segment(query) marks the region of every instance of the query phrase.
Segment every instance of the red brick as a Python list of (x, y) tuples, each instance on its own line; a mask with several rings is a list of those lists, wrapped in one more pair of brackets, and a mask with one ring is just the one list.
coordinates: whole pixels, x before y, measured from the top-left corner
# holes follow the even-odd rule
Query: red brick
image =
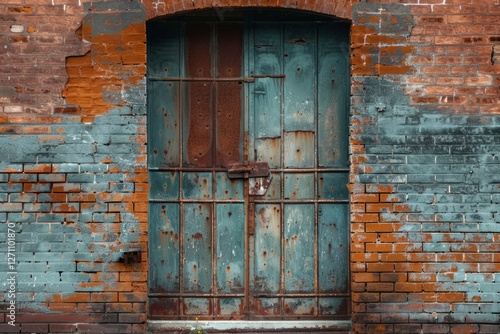
[(378, 282), (380, 278), (380, 274), (376, 273), (357, 273), (353, 275), (353, 277), (355, 282)]

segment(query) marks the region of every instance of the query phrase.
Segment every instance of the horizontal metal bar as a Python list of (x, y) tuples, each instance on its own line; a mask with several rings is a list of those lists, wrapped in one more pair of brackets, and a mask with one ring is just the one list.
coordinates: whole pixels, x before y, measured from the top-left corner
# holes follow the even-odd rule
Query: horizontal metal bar
[(149, 77), (148, 80), (153, 81), (162, 81), (183, 82), (254, 82), (255, 79), (260, 78), (285, 78), (286, 76), (282, 74), (277, 75), (269, 74), (269, 75), (266, 74), (262, 75), (253, 75), (249, 77)]
[(250, 76), (253, 78), (286, 78), (286, 75), (282, 74), (255, 74)]
[(292, 293), (288, 294), (284, 293), (277, 293), (275, 294), (254, 294), (255, 299), (256, 298), (276, 298), (280, 297), (289, 298), (314, 298), (316, 297), (321, 298), (342, 297), (350, 297), (350, 293), (314, 293), (316, 294), (310, 293), (312, 294), (304, 293)]
[(170, 199), (172, 200), (164, 199), (149, 199), (150, 204), (151, 203), (242, 203), (246, 202), (242, 199), (243, 200), (227, 199)]
[[(350, 200), (346, 199), (283, 199), (260, 199), (257, 196), (253, 202), (261, 204), (264, 203), (273, 203), (280, 204), (278, 203), (291, 204), (314, 203), (329, 203), (333, 204), (338, 203), (343, 203), (348, 204)], [(149, 203), (244, 203), (244, 200), (222, 199), (149, 199)]]
[(187, 82), (253, 82), (254, 79), (251, 77), (149, 77), (148, 80), (153, 81), (158, 81)]
[(259, 204), (264, 203), (277, 203), (292, 204), (313, 203), (332, 203), (330, 204), (339, 203), (349, 203), (349, 199), (331, 199), (327, 200), (317, 199), (260, 199), (257, 197), (254, 202)]
[[(148, 170), (151, 171), (179, 172), (213, 172), (211, 171), (220, 172), (227, 172), (228, 169), (224, 167), (162, 167), (149, 167)], [(332, 173), (339, 172), (348, 172), (351, 170), (348, 168), (287, 168), (283, 169), (277, 168), (270, 168), (270, 173), (304, 173), (325, 172), (323, 173), (332, 172)]]
[(210, 294), (189, 294), (183, 293), (185, 294), (177, 293), (149, 293), (148, 296), (151, 297), (157, 297), (178, 298), (224, 298), (228, 297), (235, 298), (241, 298), (245, 297), (245, 294), (216, 294), (218, 295)]

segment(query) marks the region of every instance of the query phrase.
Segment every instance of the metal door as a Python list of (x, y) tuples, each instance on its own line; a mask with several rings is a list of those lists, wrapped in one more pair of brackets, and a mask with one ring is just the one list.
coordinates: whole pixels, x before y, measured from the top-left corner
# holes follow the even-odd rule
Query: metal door
[(150, 317), (154, 319), (292, 319), (341, 317), (348, 314), (348, 165), (347, 142), (349, 83), (347, 48), (348, 29), (344, 23), (304, 20), (299, 16), (289, 20), (283, 15), (245, 15), (238, 19), (192, 21), (188, 20), (152, 22), (148, 26), (148, 149), (150, 184), (149, 227), (149, 277)]

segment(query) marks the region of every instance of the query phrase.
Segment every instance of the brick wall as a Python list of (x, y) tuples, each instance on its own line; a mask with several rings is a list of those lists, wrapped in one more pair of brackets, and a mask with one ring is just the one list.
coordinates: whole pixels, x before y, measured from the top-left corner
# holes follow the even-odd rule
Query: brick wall
[(499, 1), (480, 2), (450, 1), (436, 3), (431, 1), (405, 1), (409, 5), (372, 3), (368, 1), (353, 8), (352, 49), (352, 106), (351, 137), (352, 167), (351, 184), (353, 325), (356, 332), (381, 333), (500, 333), (499, 286), (496, 282), (500, 266), (499, 248), (500, 228), (498, 213), (499, 172), (500, 112), (499, 65), (492, 60), (494, 46), (498, 45), (500, 10)]
[[(5, 294), (0, 305), (0, 332), (89, 332), (141, 333), (145, 331), (147, 270), (147, 210), (146, 125), (144, 92), (145, 54), (145, 12), (135, 3), (84, 3), (76, 1), (11, 1), (0, 5), (0, 39), (6, 45), (1, 49), (0, 112), (0, 232), (7, 237), (9, 227), (15, 230), (15, 263), (11, 270), (17, 272), (15, 327), (10, 325), (9, 298)], [(126, 251), (142, 249), (142, 262), (125, 264), (124, 257)], [(3, 287), (11, 276), (6, 269), (7, 257), (4, 258), (0, 278)], [(2, 236), (0, 244), (2, 255), (7, 249), (7, 241)]]
[[(351, 193), (351, 257), (353, 316), (353, 331), (361, 333), (500, 333), (500, 290), (497, 281), (500, 270), (499, 242), (500, 232), (499, 206), (500, 82), (500, 4), (498, 0), (314, 1), (250, 1), (250, 5), (310, 10), (352, 20)], [(11, 225), (16, 231), (17, 310), (15, 327), (9, 326), (7, 292), (0, 304), (0, 332), (100, 332), (137, 333), (145, 331), (147, 266), (147, 194), (145, 90), (145, 20), (165, 14), (214, 6), (245, 6), (241, 1), (147, 1), (11, 0), (0, 3), (0, 74), (0, 232), (7, 236)], [(143, 250), (141, 263), (125, 264), (120, 261), (124, 251), (138, 248)], [(8, 291), (8, 271), (1, 269), (0, 284)], [(1, 254), (8, 248), (8, 239), (0, 238)]]

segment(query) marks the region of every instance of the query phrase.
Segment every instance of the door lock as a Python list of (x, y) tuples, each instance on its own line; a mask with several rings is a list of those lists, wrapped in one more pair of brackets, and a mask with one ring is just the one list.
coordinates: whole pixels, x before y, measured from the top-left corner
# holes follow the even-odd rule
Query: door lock
[(257, 162), (253, 162), (237, 163), (229, 165), (227, 173), (229, 178), (249, 178), (262, 177), (266, 177), (270, 174), (269, 167), (267, 162)]
[(228, 166), (228, 177), (233, 179), (236, 178), (242, 178), (249, 179), (249, 195), (260, 196), (265, 195), (270, 184), (272, 180), (272, 174), (270, 173), (269, 166), (267, 162), (257, 162), (249, 162), (232, 164)]

